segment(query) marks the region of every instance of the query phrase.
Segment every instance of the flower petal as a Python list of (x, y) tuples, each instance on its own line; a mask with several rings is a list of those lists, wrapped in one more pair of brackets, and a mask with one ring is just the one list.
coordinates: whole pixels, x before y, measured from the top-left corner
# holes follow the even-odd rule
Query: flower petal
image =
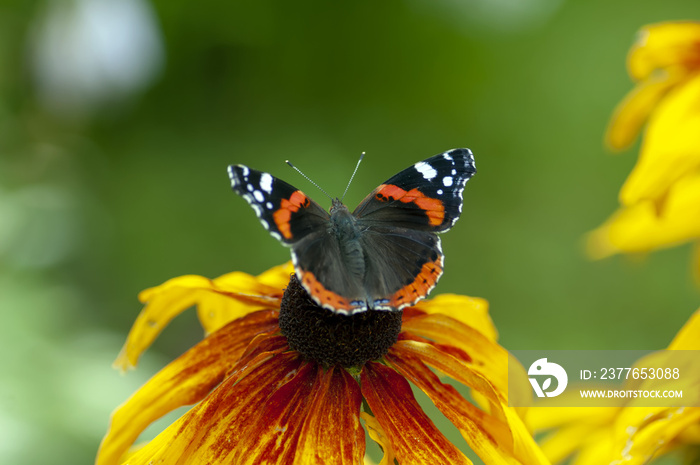
[[(293, 463), (304, 422), (304, 413), (307, 409), (319, 367), (314, 363), (305, 363), (291, 380), (272, 393), (258, 412), (256, 418), (246, 427), (247, 431), (236, 448), (235, 453), (232, 457), (234, 463), (241, 465), (248, 464), (277, 464)], [(228, 460), (230, 456), (223, 456), (218, 459), (223, 463)]]
[[(603, 443), (603, 439), (607, 440), (606, 444), (610, 443), (610, 431), (606, 428), (613, 424), (620, 409), (612, 407), (532, 407), (527, 410), (527, 424), (536, 431), (559, 428), (543, 437), (540, 441), (541, 449), (549, 460), (553, 463), (558, 463), (580, 449)], [(602, 463), (610, 462), (602, 459)]]
[(279, 302), (294, 270), (290, 261), (286, 263), (272, 268), (255, 277), (246, 273), (238, 272), (229, 273), (213, 280), (215, 285), (224, 297), (231, 297), (222, 299), (216, 294), (212, 294), (197, 303), (197, 309), (200, 322), (208, 333), (228, 323), (229, 321), (260, 307), (279, 308)]
[(270, 357), (258, 357), (254, 363), (247, 364), (234, 376), (229, 377), (198, 405), (191, 410), (126, 461), (124, 465), (146, 465), (154, 463), (164, 463), (176, 465), (195, 463), (224, 463), (227, 457), (240, 457), (240, 444), (249, 437), (250, 425), (258, 419), (269, 398), (281, 386), (299, 373), (304, 363), (300, 356), (292, 351)]
[(365, 433), (359, 421), (359, 416), (362, 398), (358, 382), (344, 369), (336, 367), (328, 370), (319, 369), (317, 378), (312, 391), (309, 405), (305, 412), (305, 419), (293, 464), (360, 464), (365, 454)]
[(700, 309), (695, 311), (695, 312), (676, 335), (671, 343), (668, 347), (669, 350), (700, 350)]
[(276, 266), (264, 272), (257, 276), (257, 279), (260, 284), (263, 284), (275, 289), (283, 289), (288, 285), (291, 276), (295, 271), (292, 262), (289, 261), (281, 265)]
[(474, 389), (484, 396), (494, 409), (491, 413), (504, 420), (502, 405), (506, 404), (505, 391), (500, 391), (496, 389), (489, 379), (472, 366), (448, 353), (443, 351), (429, 343), (407, 340), (399, 340), (392, 348), (392, 350), (415, 357), (465, 385)]
[[(380, 446), (384, 454), (382, 460), (379, 465), (394, 465), (396, 456), (393, 446), (390, 440), (375, 417), (366, 412), (361, 412), (360, 416), (365, 422), (369, 436)], [(365, 463), (367, 463), (367, 457), (365, 457)]]
[(652, 200), (659, 202), (667, 193), (670, 187), (684, 176), (694, 172), (700, 167), (700, 144), (698, 144), (698, 129), (700, 125), (700, 73), (696, 73), (694, 77), (678, 85), (665, 96), (651, 115), (638, 161), (619, 193), (621, 205), (630, 206), (642, 200)]
[[(153, 377), (113, 413), (109, 430), (102, 442), (97, 459), (97, 464), (116, 463), (147, 426), (157, 419), (178, 407), (200, 401), (220, 382), (238, 359), (254, 335), (259, 332), (276, 328), (276, 317), (269, 318), (269, 312), (262, 311), (248, 316), (225, 327), (206, 338), (163, 369)], [(273, 338), (268, 338), (270, 344), (263, 344), (263, 351), (286, 350), (286, 341)]]
[(621, 103), (617, 105), (606, 132), (606, 143), (611, 150), (625, 150), (634, 142), (642, 127), (661, 98), (667, 93), (670, 88), (678, 83), (678, 79), (670, 76), (666, 73), (660, 73), (643, 81), (625, 97)]
[(416, 308), (426, 313), (432, 314), (439, 313), (461, 322), (475, 329), (488, 338), (492, 340), (496, 340), (498, 336), (496, 328), (488, 312), (489, 305), (487, 300), (481, 298), (465, 296), (454, 294), (441, 294), (434, 298), (422, 301), (417, 304)]
[(402, 354), (401, 350), (391, 349), (385, 358), (398, 372), (428, 395), (441, 412), (458, 428), (469, 445), (487, 464), (500, 464), (513, 463), (513, 441), (510, 430), (505, 423), (487, 414), (464, 399), (451, 385), (440, 382), (437, 376), (417, 358)]
[(456, 464), (472, 464), (469, 460), (438, 430), (416, 402), (408, 382), (394, 370), (378, 363), (368, 362), (361, 373), (361, 385), (363, 395), (374, 415), (394, 447), (397, 459), (402, 465), (443, 463)]
[(680, 179), (674, 184), (668, 194), (663, 211), (660, 215), (654, 203), (648, 201), (638, 203), (630, 207), (620, 209), (600, 227), (590, 233), (587, 238), (587, 252), (592, 259), (599, 259), (621, 252), (643, 252), (666, 247), (700, 237), (700, 215), (697, 214), (700, 203), (700, 173)]
[(509, 407), (505, 407), (504, 412), (514, 440), (514, 455), (524, 464), (528, 464), (549, 465), (549, 460), (535, 441), (532, 435), (525, 425), (515, 409)]
[(659, 449), (669, 445), (675, 438), (691, 426), (700, 422), (700, 408), (679, 408), (675, 409), (666, 409), (654, 417), (652, 421), (647, 421), (638, 427), (639, 423), (630, 424), (622, 417), (618, 419), (618, 430), (625, 430), (628, 436), (619, 438), (616, 449), (620, 452), (620, 459), (628, 458), (625, 463), (642, 465), (649, 462), (657, 453)]
[(258, 282), (256, 278), (244, 273), (236, 272), (212, 280), (194, 274), (171, 279), (159, 286), (144, 290), (139, 295), (139, 299), (146, 305), (137, 318), (130, 331), (123, 349), (115, 362), (115, 366), (123, 370), (136, 366), (140, 354), (148, 348), (158, 335), (173, 318), (191, 306), (198, 304), (200, 319), (208, 332), (214, 331), (231, 321), (253, 311), (263, 308), (278, 308), (282, 292), (282, 288), (271, 288)]
[(445, 315), (435, 313), (430, 315), (417, 316), (403, 323), (402, 328), (403, 332), (418, 335), (429, 339), (445, 346), (459, 349), (468, 355), (472, 363), (472, 368), (481, 372), (503, 392), (507, 390), (507, 359), (507, 351), (490, 337), (470, 326)]
[(679, 67), (687, 70), (700, 69), (700, 23), (689, 21), (679, 21), (677, 22), (663, 22), (647, 26), (641, 29), (636, 43), (632, 48), (628, 56), (628, 69), (631, 76), (637, 80), (645, 79), (656, 70), (663, 68), (670, 68)]

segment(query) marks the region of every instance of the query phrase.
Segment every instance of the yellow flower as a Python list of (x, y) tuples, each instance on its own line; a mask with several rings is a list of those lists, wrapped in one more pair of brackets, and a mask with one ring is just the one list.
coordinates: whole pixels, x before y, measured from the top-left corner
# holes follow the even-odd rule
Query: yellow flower
[[(360, 464), (365, 454), (365, 434), (361, 419), (373, 440), (379, 443), (385, 455), (382, 464), (439, 463), (449, 464), (472, 463), (435, 426), (413, 397), (409, 382), (423, 391), (462, 434), (469, 445), (488, 464), (537, 464), (548, 463), (514, 409), (507, 407), (506, 351), (495, 342), (496, 332), (483, 299), (446, 294), (397, 312), (364, 312), (358, 316), (335, 315), (314, 305), (296, 279), (289, 263), (256, 277), (236, 271), (213, 280), (198, 276), (183, 276), (142, 292), (139, 297), (146, 305), (137, 319), (115, 364), (122, 369), (133, 367), (142, 353), (171, 319), (194, 304), (208, 336), (158, 373), (114, 412), (110, 427), (97, 455), (96, 465), (168, 463), (249, 464)], [(196, 405), (144, 447), (128, 452), (146, 426), (168, 412), (187, 404)], [(478, 405), (465, 400), (452, 386), (442, 381), (431, 368), (471, 388)]]
[(700, 22), (667, 22), (644, 27), (628, 56), (628, 73), (639, 83), (617, 108), (608, 129), (607, 142), (611, 148), (620, 150), (630, 146), (645, 123), (646, 127), (638, 161), (622, 188), (619, 197), (622, 208), (589, 236), (589, 252), (595, 258), (601, 258), (615, 253), (647, 251), (672, 245), (700, 237), (700, 221), (696, 211), (699, 207), (697, 191), (700, 168), (700, 52)]
[[(558, 463), (572, 455), (576, 456), (571, 465), (591, 465), (610, 464), (643, 465), (673, 450), (680, 449), (690, 452), (690, 446), (696, 446), (700, 441), (700, 407), (639, 407), (630, 405), (619, 407), (609, 407), (531, 408), (528, 412), (528, 424), (536, 430), (550, 430), (541, 442), (543, 450), (552, 463)], [(700, 310), (697, 310), (669, 345), (668, 350), (700, 350)], [(697, 384), (693, 384), (688, 391), (697, 390)], [(696, 378), (690, 383), (697, 383), (697, 373), (693, 373)]]

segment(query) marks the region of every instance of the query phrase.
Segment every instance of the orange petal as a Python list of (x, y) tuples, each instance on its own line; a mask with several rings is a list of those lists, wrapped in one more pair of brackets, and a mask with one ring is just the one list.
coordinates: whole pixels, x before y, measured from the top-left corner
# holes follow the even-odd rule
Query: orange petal
[(441, 294), (434, 298), (422, 301), (417, 304), (416, 308), (424, 312), (432, 314), (439, 313), (461, 322), (473, 328), (491, 340), (496, 340), (498, 336), (496, 328), (488, 313), (488, 301), (482, 298), (465, 296), (453, 294)]
[(448, 347), (453, 347), (462, 351), (470, 356), (472, 368), (479, 371), (495, 384), (502, 392), (506, 392), (507, 386), (507, 351), (495, 342), (493, 338), (470, 326), (440, 313), (428, 314), (430, 315), (417, 316), (403, 323), (402, 328), (404, 332), (421, 336)]
[(191, 410), (126, 461), (124, 465), (146, 465), (157, 463), (180, 465), (195, 463), (236, 463), (234, 458), (240, 459), (240, 444), (250, 437), (250, 425), (257, 420), (272, 394), (281, 386), (299, 373), (304, 363), (299, 355), (295, 351), (268, 357), (258, 357), (254, 362), (243, 367), (237, 376), (230, 376), (197, 406)]
[(680, 21), (678, 22), (665, 22), (646, 26), (640, 30), (637, 41), (630, 51), (628, 58), (628, 69), (631, 76), (637, 80), (645, 79), (656, 70), (663, 68), (681, 68), (687, 72), (700, 69), (700, 22)]
[(377, 420), (393, 445), (399, 464), (426, 464), (430, 463), (471, 464), (469, 460), (438, 430), (416, 402), (408, 382), (394, 370), (378, 363), (368, 362), (361, 372), (362, 393)]
[(293, 463), (303, 424), (304, 413), (308, 407), (317, 373), (319, 369), (316, 363), (305, 363), (291, 379), (272, 394), (261, 407), (257, 416), (247, 428), (247, 433), (242, 436), (233, 456), (220, 456), (219, 461), (230, 460), (240, 465), (265, 463), (274, 464)]
[[(429, 343), (407, 340), (399, 340), (391, 349), (415, 357), (465, 385), (474, 389), (484, 396), (495, 409), (491, 413), (495, 415), (501, 412), (499, 418), (503, 419), (502, 412), (502, 405), (507, 404), (504, 391), (497, 390), (489, 379), (472, 366), (448, 353), (443, 351)], [(505, 366), (500, 369), (508, 370)]]
[(361, 462), (365, 452), (365, 433), (359, 421), (359, 416), (362, 398), (358, 382), (344, 369), (338, 367), (327, 370), (319, 369), (308, 407), (304, 413), (305, 418), (293, 463), (298, 464), (312, 463), (329, 464), (356, 464)]
[(471, 448), (487, 463), (508, 463), (513, 457), (513, 441), (510, 430), (505, 423), (487, 414), (464, 399), (451, 385), (442, 383), (434, 373), (418, 359), (405, 354), (399, 349), (390, 349), (385, 359), (402, 375), (428, 395), (441, 412), (457, 427)]
[[(101, 444), (97, 460), (98, 464), (116, 463), (147, 426), (157, 419), (176, 408), (200, 401), (222, 380), (227, 372), (233, 368), (253, 336), (259, 332), (276, 328), (276, 318), (266, 318), (266, 312), (260, 312), (238, 321), (234, 322), (206, 338), (168, 365), (153, 377), (113, 413), (108, 432)], [(286, 349), (286, 339), (268, 337), (269, 344), (263, 344), (260, 351), (277, 351)]]
[(658, 202), (667, 194), (671, 186), (684, 176), (695, 173), (700, 166), (700, 146), (698, 139), (700, 124), (700, 72), (692, 78), (677, 86), (666, 95), (651, 115), (638, 161), (620, 191), (620, 201), (622, 205), (629, 206), (643, 200), (652, 200)]

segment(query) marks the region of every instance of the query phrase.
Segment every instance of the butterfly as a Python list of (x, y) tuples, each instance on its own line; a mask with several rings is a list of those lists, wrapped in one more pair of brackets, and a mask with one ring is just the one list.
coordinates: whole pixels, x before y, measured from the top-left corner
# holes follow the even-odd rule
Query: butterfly
[(466, 183), (476, 172), (473, 154), (469, 149), (460, 148), (447, 151), (410, 166), (377, 187), (352, 212), (336, 197), (328, 212), (300, 190), (268, 173), (255, 170), (243, 165), (232, 165), (228, 167), (232, 188), (251, 205), (264, 228), (284, 245), (290, 247), (292, 260), (297, 277), (307, 292), (318, 305), (340, 314), (352, 314), (369, 310), (397, 311), (414, 304), (427, 296), (443, 273), (444, 256), (438, 234), (449, 230), (461, 215), (463, 203), (462, 194)]

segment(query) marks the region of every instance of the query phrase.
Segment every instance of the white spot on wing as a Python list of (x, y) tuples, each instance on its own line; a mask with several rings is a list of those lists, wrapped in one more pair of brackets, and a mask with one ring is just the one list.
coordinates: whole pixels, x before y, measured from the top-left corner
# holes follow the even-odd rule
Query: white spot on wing
[(247, 184), (246, 187), (249, 192), (252, 192), (254, 189), (253, 185), (251, 184)]
[(264, 197), (262, 193), (258, 190), (255, 190), (253, 193), (254, 196), (257, 201), (261, 203), (264, 201)]
[(443, 185), (446, 187), (448, 187), (452, 186), (453, 182), (453, 178), (450, 176), (445, 176), (442, 181), (443, 181)]
[(451, 161), (453, 161), (453, 158), (448, 154), (450, 153), (444, 153), (443, 156), (444, 159)]
[(443, 193), (444, 193), (442, 189), (438, 189), (437, 192), (438, 195), (443, 195)]
[(261, 189), (269, 194), (273, 193), (272, 192), (272, 188), (273, 178), (270, 174), (266, 173), (262, 173), (260, 180), (260, 185)]
[(424, 179), (429, 181), (437, 176), (437, 172), (432, 166), (427, 163), (423, 162), (419, 162), (414, 165), (414, 168), (422, 175)]
[(231, 181), (232, 186), (236, 186), (238, 183), (237, 176), (235, 175), (234, 168), (233, 166), (229, 166), (228, 169), (228, 174)]
[(266, 204), (266, 208), (270, 210), (274, 209), (273, 208), (273, 204), (271, 202), (267, 202)]

